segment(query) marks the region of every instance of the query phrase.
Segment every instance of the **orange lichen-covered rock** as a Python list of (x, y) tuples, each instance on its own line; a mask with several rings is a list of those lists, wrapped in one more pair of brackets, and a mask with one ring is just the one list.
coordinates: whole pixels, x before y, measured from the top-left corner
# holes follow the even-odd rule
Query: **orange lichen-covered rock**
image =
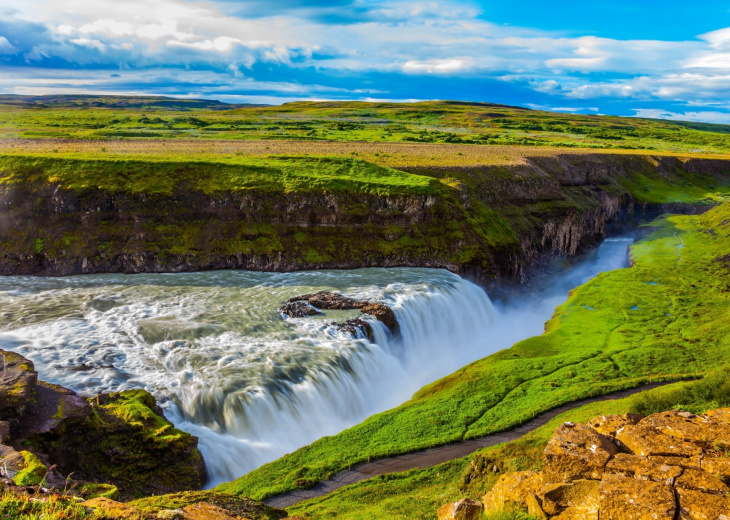
[(621, 475), (608, 473), (600, 483), (600, 517), (612, 519), (655, 520), (674, 520), (676, 505), (673, 488), (669, 485), (648, 481), (639, 480)]
[(687, 441), (664, 434), (662, 430), (648, 423), (642, 421), (636, 425), (626, 427), (617, 433), (617, 439), (632, 452), (637, 455), (644, 456), (670, 456), (691, 457), (700, 455), (702, 451), (701, 447)]
[[(570, 483), (566, 483), (549, 485), (544, 487), (541, 494), (543, 508), (546, 513), (554, 515), (558, 515), (567, 508), (579, 509), (589, 511), (598, 511), (600, 495), (599, 490), (600, 481), (594, 480), (577, 480)], [(576, 510), (573, 514), (577, 514)]]
[(672, 485), (677, 478), (684, 472), (681, 467), (659, 463), (644, 457), (629, 454), (619, 453), (606, 465), (606, 474), (615, 474)]
[(482, 503), (476, 500), (470, 499), (464, 499), (454, 502), (448, 503), (441, 507), (437, 512), (439, 520), (477, 520), (481, 515), (484, 508)]
[(606, 436), (615, 437), (617, 432), (627, 426), (631, 426), (636, 424), (644, 418), (644, 416), (639, 414), (627, 413), (628, 414), (614, 415), (609, 415), (599, 416), (586, 423), (598, 432)]
[(197, 504), (187, 506), (182, 509), (185, 520), (238, 520), (239, 518), (229, 511), (214, 505), (209, 504), (205, 502), (201, 502)]
[(527, 510), (526, 496), (537, 494), (542, 486), (542, 480), (540, 474), (533, 471), (524, 471), (504, 475), (500, 477), (493, 487), (483, 498), (483, 504), (486, 511), (500, 511), (504, 509), (515, 508)]
[(684, 489), (678, 489), (677, 493), (679, 500), (679, 518), (683, 520), (730, 520), (730, 498), (714, 495), (707, 494), (696, 491)]
[(107, 498), (99, 497), (84, 502), (82, 506), (95, 510), (98, 516), (127, 520), (137, 520), (142, 518), (142, 511), (126, 504), (115, 501)]
[(618, 452), (617, 446), (606, 436), (599, 433), (589, 426), (580, 424), (564, 423), (556, 431), (544, 451), (544, 459), (543, 480), (547, 483), (554, 483), (569, 482), (579, 479), (587, 479), (600, 480), (605, 467), (610, 458)]

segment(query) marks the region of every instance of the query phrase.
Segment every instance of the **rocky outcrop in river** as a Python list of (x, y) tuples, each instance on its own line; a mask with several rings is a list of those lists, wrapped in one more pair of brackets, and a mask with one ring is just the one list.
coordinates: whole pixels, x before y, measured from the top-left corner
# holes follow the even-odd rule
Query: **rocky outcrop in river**
[(717, 409), (700, 416), (681, 411), (669, 411), (645, 417), (635, 414), (600, 416), (585, 424), (565, 423), (557, 429), (544, 451), (544, 466), (541, 472), (526, 471), (503, 475), (483, 499), (484, 508), (489, 512), (511, 509), (520, 509), (537, 518), (596, 520), (600, 518), (618, 519), (622, 518), (662, 520), (691, 519), (722, 519), (730, 516), (730, 457), (730, 409)]
[(84, 496), (98, 496), (130, 498), (136, 495), (158, 494), (201, 488), (206, 479), (205, 464), (197, 448), (198, 439), (175, 428), (164, 416), (151, 395), (142, 389), (103, 395), (88, 399), (60, 386), (38, 381), (32, 362), (13, 352), (0, 350), (0, 473), (9, 488), (43, 485), (48, 488), (66, 489)]
[[(361, 313), (371, 315), (381, 322), (393, 333), (397, 333), (399, 329), (399, 324), (392, 309), (385, 305), (380, 303), (357, 301), (340, 294), (326, 291), (321, 291), (317, 293), (301, 295), (289, 298), (279, 310), (284, 315), (295, 318), (300, 318), (319, 314), (321, 310), (350, 310), (359, 309)], [(341, 324), (335, 324), (339, 329), (356, 336), (359, 329), (365, 336), (372, 337), (372, 328), (367, 322), (359, 318), (352, 318)]]

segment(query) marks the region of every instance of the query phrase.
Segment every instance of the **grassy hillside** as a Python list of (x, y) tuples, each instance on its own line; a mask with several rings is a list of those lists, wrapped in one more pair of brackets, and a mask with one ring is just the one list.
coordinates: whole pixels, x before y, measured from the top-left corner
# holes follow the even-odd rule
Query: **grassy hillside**
[(397, 408), (375, 416), (336, 436), (325, 438), (222, 486), (220, 490), (260, 498), (297, 488), (296, 482), (318, 481), (359, 462), (495, 432), (520, 424), (535, 414), (567, 402), (655, 380), (697, 376), (726, 363), (730, 352), (730, 259), (727, 253), (730, 239), (730, 202), (699, 216), (669, 216), (653, 223), (654, 233), (631, 248), (634, 267), (602, 274), (574, 291), (546, 325), (546, 332), (474, 363), (420, 390), (411, 400)]
[(188, 139), (338, 141), (487, 144), (590, 148), (597, 149), (634, 149), (699, 153), (726, 153), (730, 148), (730, 127), (723, 125), (700, 124), (620, 117), (553, 113), (492, 104), (442, 101), (411, 103), (317, 102), (298, 102), (275, 106), (238, 106), (199, 100), (172, 100), (165, 98), (74, 96), (28, 97), (0, 96), (0, 138), (115, 139)]
[[(674, 384), (641, 393), (629, 398), (588, 404), (559, 415), (543, 426), (516, 441), (482, 450), (472, 455), (427, 469), (380, 476), (336, 491), (328, 496), (299, 503), (286, 509), (290, 515), (299, 515), (314, 519), (335, 518), (346, 520), (362, 520), (375, 518), (402, 519), (420, 518), (435, 519), (437, 509), (446, 503), (464, 498), (481, 499), (502, 474), (519, 471), (542, 469), (542, 451), (558, 426), (567, 421), (578, 423), (585, 422), (599, 415), (616, 414), (631, 412), (649, 414), (676, 408), (688, 410), (697, 413), (730, 405), (729, 371), (725, 369), (713, 371), (700, 382)], [(527, 514), (510, 513), (503, 516), (490, 516), (488, 520), (528, 520)]]

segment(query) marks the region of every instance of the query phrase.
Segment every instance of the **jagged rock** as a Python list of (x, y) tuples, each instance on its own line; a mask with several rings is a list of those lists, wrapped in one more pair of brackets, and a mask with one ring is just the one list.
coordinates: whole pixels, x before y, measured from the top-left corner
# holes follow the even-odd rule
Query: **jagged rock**
[(329, 310), (348, 310), (361, 308), (364, 304), (351, 299), (341, 294), (325, 291), (321, 291), (313, 294), (307, 294), (294, 297), (288, 299), (286, 303), (292, 303), (302, 301), (306, 301), (318, 309)]
[[(677, 410), (644, 417), (627, 415), (596, 417), (586, 425), (565, 424), (558, 428), (544, 451), (544, 471), (540, 474), (525, 472), (503, 475), (484, 499), (488, 510), (518, 505), (523, 509), (535, 494), (545, 515), (554, 520), (597, 520), (601, 518), (643, 520), (675, 519), (730, 520), (730, 488), (727, 484), (730, 472), (730, 458), (725, 457), (725, 447), (730, 437), (725, 437), (730, 420), (730, 409), (720, 409), (699, 416)], [(613, 435), (621, 439), (624, 452), (619, 452)], [(527, 474), (532, 485), (520, 485)], [(592, 425), (607, 434), (599, 433)]]
[(486, 512), (500, 511), (504, 509), (515, 508), (526, 510), (527, 506), (526, 497), (530, 495), (536, 495), (542, 486), (542, 475), (533, 471), (525, 471), (502, 475), (495, 484), (492, 489), (484, 496), (482, 500)]
[(162, 510), (157, 513), (156, 518), (160, 520), (184, 520), (184, 511), (179, 509), (175, 509), (171, 510)]
[(601, 478), (606, 464), (612, 456), (618, 452), (617, 446), (607, 437), (599, 433), (589, 426), (580, 424), (564, 423), (556, 432), (548, 444), (544, 452), (545, 463), (543, 473), (543, 480), (547, 483), (554, 483), (569, 482), (579, 479), (590, 479), (597, 480)]
[(0, 350), (0, 420), (18, 419), (31, 399), (32, 393), (37, 381), (37, 373), (34, 369), (33, 363), (22, 356), (10, 351)]
[(619, 431), (616, 438), (633, 453), (643, 456), (668, 456), (691, 457), (700, 455), (702, 451), (700, 447), (692, 443), (666, 435), (659, 429), (642, 421), (634, 426), (629, 426)]
[(598, 432), (606, 436), (615, 437), (618, 431), (627, 426), (636, 424), (645, 417), (639, 414), (627, 413), (628, 414), (614, 415), (606, 415), (597, 417), (588, 422), (588, 425)]
[(0, 444), (6, 443), (10, 436), (10, 423), (6, 421), (0, 421)]
[(542, 499), (542, 508), (546, 513), (554, 515), (560, 514), (565, 508), (574, 508), (597, 512), (600, 499), (599, 488), (600, 482), (596, 480), (577, 480), (570, 483), (555, 484), (544, 487), (540, 495)]
[(287, 516), (286, 511), (268, 506), (264, 503), (237, 496), (210, 490), (204, 491), (190, 491), (158, 496), (151, 496), (133, 501), (131, 505), (141, 510), (148, 516), (153, 516), (163, 510), (183, 510), (187, 507), (202, 503), (217, 507), (227, 511), (234, 517), (240, 517), (252, 520), (279, 520)]
[(714, 495), (710, 495), (696, 491), (684, 489), (678, 489), (677, 493), (679, 500), (679, 518), (683, 520), (730, 520), (730, 498)]
[(309, 304), (301, 301), (296, 301), (294, 302), (287, 303), (280, 308), (279, 311), (287, 316), (294, 318), (301, 318), (319, 314), (321, 313)]
[[(393, 310), (381, 303), (362, 302), (351, 299), (341, 294), (325, 291), (321, 291), (317, 293), (300, 295), (290, 298), (278, 310), (289, 317), (304, 317), (318, 313), (318, 310), (347, 310), (358, 309), (363, 313), (371, 315), (380, 321), (394, 333), (398, 331), (399, 326)], [(342, 324), (341, 330), (346, 330), (356, 335), (354, 328), (350, 326), (354, 319)]]
[(600, 483), (600, 516), (606, 518), (629, 518), (637, 520), (674, 520), (676, 504), (672, 487), (668, 485), (649, 481), (640, 480), (616, 474), (607, 474)]
[(394, 313), (388, 306), (377, 303), (368, 303), (360, 308), (362, 313), (370, 314), (383, 323), (393, 332), (397, 331), (398, 323)]
[(670, 481), (674, 482), (682, 473), (683, 469), (679, 467), (660, 463), (644, 457), (629, 454), (619, 453), (606, 466), (606, 473), (663, 483)]
[(182, 509), (185, 520), (239, 520), (232, 512), (214, 505), (204, 502), (187, 506)]
[(730, 496), (730, 488), (721, 480), (705, 471), (694, 469), (685, 469), (682, 474), (676, 480), (676, 488), (697, 491), (702, 493), (728, 497)]
[(464, 499), (459, 501), (446, 504), (439, 509), (437, 513), (439, 520), (477, 520), (481, 515), (484, 508), (483, 504), (477, 500), (469, 499)]
[(98, 516), (102, 516), (110, 518), (125, 520), (137, 520), (143, 517), (141, 511), (129, 505), (106, 498), (99, 497), (87, 501), (82, 504), (86, 507), (95, 510)]
[(355, 337), (357, 337), (359, 331), (368, 338), (372, 340), (373, 336), (372, 326), (364, 320), (357, 318), (353, 318), (341, 324), (334, 323), (335, 327), (339, 330)]

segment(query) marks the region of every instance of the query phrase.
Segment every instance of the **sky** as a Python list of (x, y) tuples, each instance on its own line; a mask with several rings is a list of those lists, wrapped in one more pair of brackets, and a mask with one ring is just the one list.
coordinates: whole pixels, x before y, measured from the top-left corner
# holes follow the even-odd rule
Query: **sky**
[(674, 0), (494, 1), (320, 0), (0, 0), (0, 94), (142, 94), (215, 99), (236, 103), (281, 103), (297, 100), (416, 100), (447, 99), (489, 102), (560, 111), (730, 123), (730, 2), (707, 0), (698, 3)]

